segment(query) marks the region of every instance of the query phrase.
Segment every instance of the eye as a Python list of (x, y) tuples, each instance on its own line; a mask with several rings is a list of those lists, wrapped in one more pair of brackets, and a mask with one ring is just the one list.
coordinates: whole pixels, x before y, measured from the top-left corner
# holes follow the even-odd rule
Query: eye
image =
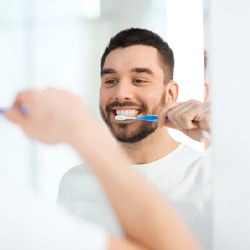
[(138, 78), (137, 78), (132, 81), (136, 84), (141, 84), (147, 82), (146, 80)]
[(107, 79), (106, 81), (105, 79), (105, 84), (109, 85), (116, 84), (118, 81), (115, 79)]

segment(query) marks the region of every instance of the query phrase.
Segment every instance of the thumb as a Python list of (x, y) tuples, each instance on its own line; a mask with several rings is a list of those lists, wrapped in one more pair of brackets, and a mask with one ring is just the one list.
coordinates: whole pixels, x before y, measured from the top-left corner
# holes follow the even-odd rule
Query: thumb
[(168, 117), (164, 116), (162, 118), (161, 114), (159, 117), (158, 115), (158, 127), (167, 126), (165, 127), (173, 128), (173, 124), (171, 122)]
[(16, 124), (23, 126), (24, 123), (26, 119), (25, 118), (26, 115), (22, 114), (17, 108), (12, 108), (8, 110), (7, 110), (4, 115), (6, 119)]
[(158, 114), (158, 125), (159, 127), (166, 126), (172, 128), (173, 128), (173, 126), (168, 116), (168, 121), (166, 118), (168, 115), (168, 112), (172, 110), (174, 108), (180, 104), (177, 102), (168, 102), (170, 103), (166, 103), (163, 108), (162, 108)]

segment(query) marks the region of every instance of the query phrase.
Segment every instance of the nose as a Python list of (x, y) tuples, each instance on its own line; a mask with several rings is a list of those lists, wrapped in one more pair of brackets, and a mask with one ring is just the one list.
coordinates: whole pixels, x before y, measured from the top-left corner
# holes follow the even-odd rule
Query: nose
[(123, 79), (122, 80), (121, 79), (117, 85), (116, 84), (115, 91), (115, 96), (114, 96), (116, 100), (127, 100), (132, 99), (132, 98), (134, 94), (134, 90), (133, 86), (129, 80)]

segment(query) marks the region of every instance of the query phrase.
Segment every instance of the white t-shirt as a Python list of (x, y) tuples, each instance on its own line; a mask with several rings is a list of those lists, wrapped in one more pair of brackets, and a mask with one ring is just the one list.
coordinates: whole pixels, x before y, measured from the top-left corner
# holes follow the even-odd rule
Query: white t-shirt
[[(183, 219), (194, 233), (205, 249), (211, 249), (211, 172), (211, 168), (209, 162), (209, 149), (204, 153), (193, 150), (191, 147), (180, 144), (177, 149), (164, 157), (151, 163), (136, 165), (132, 165), (138, 172), (144, 176), (147, 181), (155, 186), (159, 191), (173, 206), (179, 213)], [(117, 235), (122, 235), (122, 230), (118, 221), (98, 180), (87, 166), (84, 164), (73, 168), (66, 173), (63, 177), (60, 184), (58, 197), (58, 201), (64, 205), (71, 213), (85, 220), (96, 223), (103, 226), (109, 231)], [(137, 193), (139, 197), (144, 194)]]
[(0, 182), (0, 249), (7, 250), (67, 250), (71, 249), (78, 250), (104, 250), (108, 249), (108, 237), (106, 231), (98, 226), (83, 221), (79, 221), (63, 209), (60, 207), (40, 199), (31, 193), (27, 192), (16, 187), (11, 186), (4, 183)]

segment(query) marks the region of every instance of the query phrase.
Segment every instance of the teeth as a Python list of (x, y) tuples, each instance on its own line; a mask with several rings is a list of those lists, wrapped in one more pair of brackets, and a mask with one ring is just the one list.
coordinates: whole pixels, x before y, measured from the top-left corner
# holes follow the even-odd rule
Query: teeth
[(138, 112), (138, 110), (116, 110), (116, 114), (119, 115), (123, 115), (132, 117), (137, 116)]

